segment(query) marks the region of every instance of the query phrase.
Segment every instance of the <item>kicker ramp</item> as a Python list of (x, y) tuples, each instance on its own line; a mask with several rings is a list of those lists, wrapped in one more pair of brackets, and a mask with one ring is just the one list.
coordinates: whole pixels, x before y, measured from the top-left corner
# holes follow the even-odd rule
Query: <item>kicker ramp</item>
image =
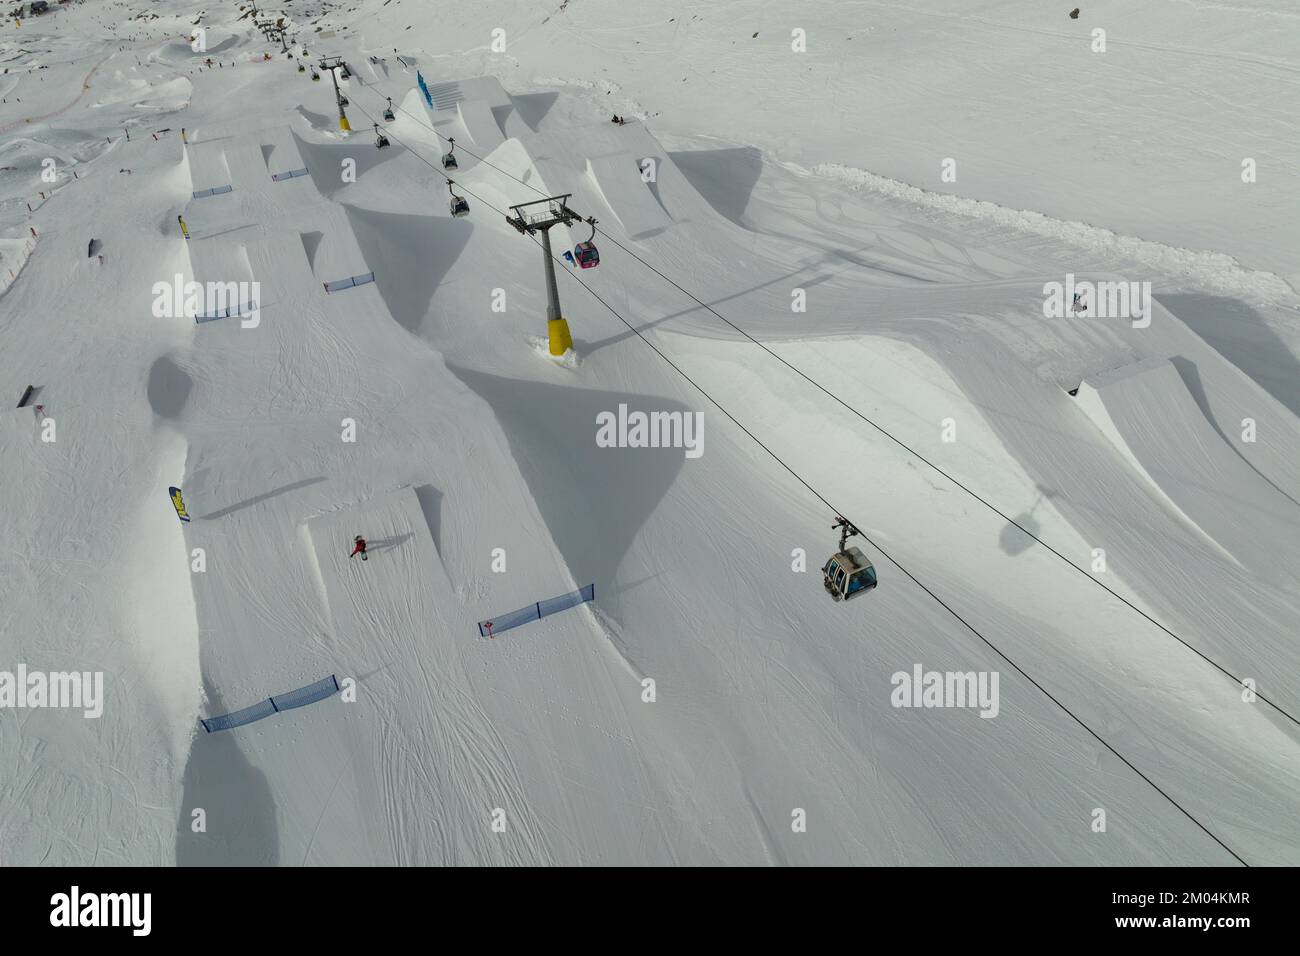
[(260, 144), (255, 136), (240, 137), (226, 148), (226, 159), (232, 181), (236, 189), (243, 191), (261, 191), (270, 185), (269, 175)]
[[(480, 156), (500, 145), (505, 139), (532, 134), (533, 130), (519, 115), (510, 96), (495, 77), (475, 77), (461, 80), (427, 83), (432, 105), (417, 94), (432, 127), (443, 137), (454, 136)], [(460, 157), (462, 169), (475, 162), (471, 156)]]
[(300, 231), (306, 244), (314, 244), (314, 249), (308, 250), (316, 280), (320, 283), (335, 282), (370, 273), (371, 271), (344, 211), (336, 205), (323, 205), (310, 210), (309, 218), (304, 218)]
[(186, 148), (186, 156), (189, 166), (193, 199), (197, 199), (227, 191), (232, 184), (231, 172), (227, 165), (225, 149), (230, 140), (218, 140), (210, 142), (191, 144)]
[[(677, 196), (679, 207), (693, 192), (682, 192), (683, 178), (660, 145), (642, 124), (598, 123), (580, 127), (537, 134), (524, 139), (542, 177), (557, 191), (574, 193), (571, 205), (584, 215), (593, 215), (612, 227), (607, 215), (611, 212), (629, 238), (650, 237), (672, 226), (674, 219), (661, 199), (667, 195)], [(586, 233), (576, 229), (575, 238), (586, 239)], [(651, 172), (643, 179), (643, 163)]]
[(251, 282), (258, 277), (254, 274), (243, 243), (223, 237), (209, 240), (193, 239), (187, 244), (194, 281), (205, 286), (210, 283), (222, 284)]
[(306, 163), (300, 151), (298, 141), (290, 128), (284, 126), (264, 131), (261, 136), (261, 148), (268, 174), (274, 177), (286, 177), (292, 174), (304, 175), (299, 172), (306, 169)]
[[(476, 165), (458, 179), (466, 188), (498, 208), (503, 208), (544, 198), (552, 194), (549, 190), (550, 184), (541, 176), (528, 150), (519, 139), (509, 139), (485, 157), (486, 162)], [(559, 192), (569, 191), (560, 188)]]
[(477, 152), (482, 155), (484, 151), (493, 149), (502, 143), (505, 138), (490, 106), (483, 100), (460, 101), (457, 105), (457, 110), (460, 120)]
[[(514, 756), (521, 748), (502, 740), (493, 717), (479, 700), (483, 662), (477, 651), (489, 643), (476, 637), (476, 623), (451, 585), (415, 491), (409, 487), (373, 497), (308, 521), (309, 554), (327, 605), (341, 672), (357, 680), (356, 709), (370, 717), (358, 731), (375, 837), (391, 848), (396, 863), (447, 864), (469, 861), (487, 865), (549, 863), (548, 847), (537, 835)], [(516, 807), (517, 826), (508, 834), (493, 833), (483, 822), (485, 799)], [(348, 557), (355, 534), (365, 534), (369, 560)]]
[(300, 234), (293, 232), (283, 232), (247, 243), (246, 253), (251, 270), (261, 281), (264, 305), (276, 306), (295, 292), (309, 291), (312, 295), (320, 291), (320, 282), (316, 279), (306, 255)]
[(601, 198), (618, 219), (627, 235), (633, 239), (654, 235), (666, 230), (673, 223), (651, 189), (650, 184), (643, 179), (639, 158), (625, 152), (615, 154), (588, 158), (586, 172), (594, 181)]
[(1176, 367), (1166, 359), (1148, 359), (1089, 377), (1079, 386), (1077, 403), (1138, 473), (1146, 478), (1172, 506), (1243, 565), (1258, 568), (1293, 567), (1300, 544), (1300, 507), (1264, 479), (1210, 424), (1188, 390)]

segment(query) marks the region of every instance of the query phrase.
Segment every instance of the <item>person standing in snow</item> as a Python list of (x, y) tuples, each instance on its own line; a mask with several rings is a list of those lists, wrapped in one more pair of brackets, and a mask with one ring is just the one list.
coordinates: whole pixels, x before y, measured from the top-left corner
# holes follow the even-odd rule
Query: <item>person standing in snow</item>
[(354, 540), (354, 548), (348, 557), (351, 558), (359, 553), (363, 561), (368, 560), (366, 550), (366, 541), (361, 535), (357, 535)]

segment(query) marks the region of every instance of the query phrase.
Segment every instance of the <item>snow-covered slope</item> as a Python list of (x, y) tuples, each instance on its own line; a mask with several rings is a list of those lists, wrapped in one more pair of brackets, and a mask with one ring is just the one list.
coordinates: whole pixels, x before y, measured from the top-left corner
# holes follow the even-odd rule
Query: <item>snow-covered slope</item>
[[(1100, 3), (1079, 21), (1021, 3), (757, 4), (631, 6), (607, 0), (452, 5), (434, 16), (412, 0), (283, 8), (295, 58), (261, 37), (240, 12), (185, 3), (65, 6), (5, 40), (0, 189), (0, 380), (37, 395), (0, 424), (0, 498), (9, 548), (0, 555), (0, 670), (103, 671), (105, 711), (0, 708), (0, 862), (115, 864), (1294, 864), (1299, 861), (1300, 624), (1300, 360), (1294, 307), (1295, 116), (1274, 106), (1296, 91), (1286, 53), (1300, 26), (1286, 4), (1144, 6)], [(599, 269), (557, 268), (575, 351), (558, 363), (548, 357), (540, 248), (504, 221), (509, 207), (555, 194), (596, 223)], [(1150, 321), (1043, 312), (1048, 286), (1067, 277), (1152, 283)], [(881, 584), (864, 598), (835, 604), (820, 585), (837, 508), (862, 529)], [(623, 409), (699, 421), (695, 447), (603, 447), (597, 423)], [(983, 706), (901, 707), (897, 685), (917, 670), (971, 674), (997, 690)], [(199, 722), (331, 676), (344, 692), (233, 730), (205, 734)], [(156, 315), (157, 286), (218, 282), (255, 315)], [(592, 583), (595, 601), (487, 638), (477, 623)], [(295, 68), (324, 54), (347, 59), (350, 136), (339, 131), (332, 84)], [(552, 232), (557, 254), (592, 233), (578, 225)], [(191, 521), (177, 522), (168, 487), (181, 487)], [(471, 214), (449, 216), (449, 174)], [(1089, 53), (1091, 27), (1106, 26), (1110, 49)], [(369, 538), (368, 561), (347, 557), (355, 534)], [(1240, 181), (1243, 157), (1258, 160), (1259, 182)], [(957, 158), (957, 182), (938, 179), (944, 158)]]

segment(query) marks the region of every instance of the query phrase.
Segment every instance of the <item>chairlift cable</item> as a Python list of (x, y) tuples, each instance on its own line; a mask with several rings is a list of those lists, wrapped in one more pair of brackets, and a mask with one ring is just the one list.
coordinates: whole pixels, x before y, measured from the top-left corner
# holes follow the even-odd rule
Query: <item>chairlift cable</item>
[[(686, 289), (606, 231), (593, 227), (593, 238), (596, 232), (670, 284), (693, 301), (865, 422), (1021, 532), (1150, 623), (1240, 686), (1244, 679), (1195, 646), (1104, 582), (1094, 576), (1028, 528), (943, 469), (842, 398)], [(462, 146), (462, 151), (505, 176), (541, 194), (537, 187), (518, 178)], [(1256, 688), (1255, 696), (1299, 727), (1300, 719)], [(441, 137), (433, 127), (420, 123), (428, 129)]]

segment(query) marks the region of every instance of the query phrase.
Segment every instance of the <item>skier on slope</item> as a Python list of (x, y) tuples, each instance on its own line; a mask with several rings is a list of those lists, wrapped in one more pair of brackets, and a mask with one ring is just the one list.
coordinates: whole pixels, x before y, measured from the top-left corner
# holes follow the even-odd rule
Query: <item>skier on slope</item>
[(363, 561), (368, 560), (366, 550), (367, 545), (365, 540), (361, 535), (357, 535), (354, 540), (354, 548), (349, 557), (350, 558), (360, 553)]

